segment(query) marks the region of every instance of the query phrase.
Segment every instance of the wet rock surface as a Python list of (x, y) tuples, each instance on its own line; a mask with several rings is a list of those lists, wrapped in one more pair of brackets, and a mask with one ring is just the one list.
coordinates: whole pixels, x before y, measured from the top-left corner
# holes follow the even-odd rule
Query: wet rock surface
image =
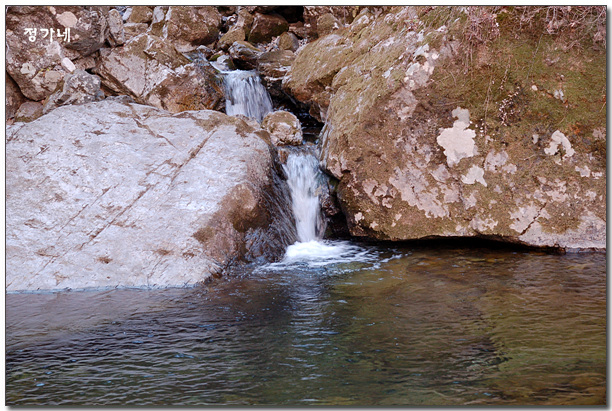
[(276, 198), (279, 182), (273, 172), (271, 150), (258, 134), (263, 132), (238, 119), (213, 111), (191, 111), (174, 115), (158, 109), (111, 98), (104, 101), (75, 106), (60, 107), (31, 123), (18, 123), (7, 128), (7, 291), (127, 286), (142, 287), (181, 286), (200, 282), (241, 258), (257, 259), (271, 256), (283, 249), (288, 239), (281, 236), (273, 202), (282, 203), (282, 199)]

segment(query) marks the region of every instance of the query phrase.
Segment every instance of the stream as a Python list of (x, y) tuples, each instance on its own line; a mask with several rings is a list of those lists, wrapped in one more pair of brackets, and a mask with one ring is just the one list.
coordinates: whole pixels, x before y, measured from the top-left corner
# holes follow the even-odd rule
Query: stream
[(545, 255), (541, 253), (442, 246), (437, 248), (395, 247), (334, 243), (344, 250), (322, 264), (302, 260), (261, 267), (245, 267), (209, 285), (190, 289), (143, 290), (114, 290), (101, 292), (7, 295), (6, 374), (6, 401), (8, 405), (345, 405), (361, 406), (485, 404), (489, 405), (604, 404), (606, 393), (606, 263), (604, 254)]

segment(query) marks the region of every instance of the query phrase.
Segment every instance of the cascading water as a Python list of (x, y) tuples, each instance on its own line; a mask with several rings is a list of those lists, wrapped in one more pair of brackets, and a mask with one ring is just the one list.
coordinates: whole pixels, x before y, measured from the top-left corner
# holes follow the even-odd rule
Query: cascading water
[(303, 242), (316, 241), (321, 239), (323, 230), (323, 220), (321, 217), (321, 210), (318, 191), (319, 191), (320, 172), (319, 172), (317, 159), (313, 156), (309, 154), (299, 154), (293, 153), (288, 156), (286, 164), (283, 167), (288, 178), (287, 181), (289, 186), (292, 202), (292, 208), (295, 220), (298, 237), (298, 242)]
[[(295, 221), (298, 241), (287, 248), (284, 259), (280, 262), (267, 265), (271, 269), (287, 267), (296, 263), (300, 264), (304, 263), (311, 268), (333, 264), (361, 261), (366, 262), (376, 258), (370, 251), (346, 241), (330, 241), (322, 239), (325, 229), (325, 221), (322, 216), (319, 195), (324, 179), (315, 156), (305, 150), (299, 149), (290, 153), (284, 168), (290, 192), (293, 213)], [(223, 74), (226, 94), (226, 115), (245, 115), (261, 122), (266, 115), (273, 111), (272, 101), (257, 72), (240, 70), (226, 71), (219, 64), (213, 65)]]
[(318, 161), (315, 156), (304, 151), (290, 153), (286, 163), (283, 167), (286, 174), (292, 202), (292, 209), (296, 225), (298, 241), (287, 248), (284, 259), (279, 263), (271, 264), (267, 267), (283, 269), (296, 263), (305, 264), (311, 269), (334, 264), (360, 261), (364, 262), (372, 260), (374, 256), (370, 251), (349, 242), (324, 240), (322, 238), (325, 231), (325, 221), (322, 216), (319, 195), (322, 185), (325, 184), (324, 177), (319, 168)]
[(255, 119), (261, 122), (266, 115), (273, 111), (272, 102), (268, 92), (262, 84), (259, 76), (256, 71), (252, 71), (234, 70), (236, 71), (223, 72), (226, 95), (226, 114), (231, 115), (237, 115), (241, 114)]

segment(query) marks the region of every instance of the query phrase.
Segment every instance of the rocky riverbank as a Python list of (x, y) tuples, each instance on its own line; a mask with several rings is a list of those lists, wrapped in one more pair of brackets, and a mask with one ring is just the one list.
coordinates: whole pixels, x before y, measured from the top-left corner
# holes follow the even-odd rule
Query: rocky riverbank
[(299, 121), (289, 113), (274, 113), (261, 122), (224, 115), (227, 93), (218, 69), (258, 69), (276, 108), (285, 107), (324, 126), (317, 151), (324, 171), (332, 178), (322, 208), (354, 236), (373, 240), (403, 240), (446, 237), (477, 237), (565, 250), (606, 249), (606, 80), (605, 7), (464, 7), (260, 6), (120, 6), (8, 6), (6, 28), (7, 291), (126, 286), (161, 287), (194, 284), (236, 262), (276, 259), (294, 239), (281, 166), (285, 152), (275, 146), (302, 143)]

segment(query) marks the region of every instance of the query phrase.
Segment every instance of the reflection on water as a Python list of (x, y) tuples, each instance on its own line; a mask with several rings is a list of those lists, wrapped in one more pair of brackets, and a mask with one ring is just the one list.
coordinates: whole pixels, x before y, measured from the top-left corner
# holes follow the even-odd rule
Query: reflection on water
[(215, 404), (238, 405), (457, 405), (606, 404), (606, 262), (603, 254), (557, 256), (489, 250), (368, 248), (367, 255), (376, 259), (348, 260), (326, 265), (291, 264), (240, 272), (203, 288), (144, 291), (133, 290), (39, 295), (7, 295), (7, 405), (198, 405)]

